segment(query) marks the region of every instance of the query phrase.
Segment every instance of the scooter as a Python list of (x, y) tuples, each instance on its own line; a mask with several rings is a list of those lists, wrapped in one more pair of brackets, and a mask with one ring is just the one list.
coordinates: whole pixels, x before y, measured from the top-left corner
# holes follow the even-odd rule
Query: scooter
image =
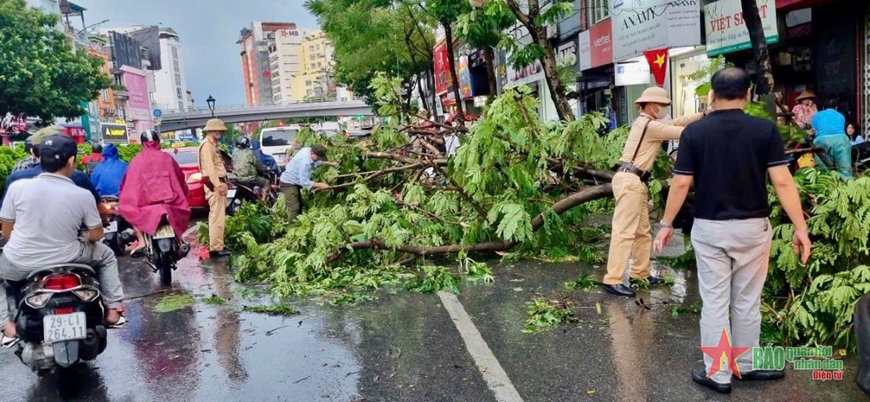
[(264, 201), (269, 208), (274, 205), (278, 198), (280, 186), (278, 175), (270, 171), (268, 174), (269, 184), (265, 189), (257, 186), (253, 186), (230, 179), (230, 185), (227, 192), (227, 216), (232, 216), (240, 210), (243, 202), (253, 202)]
[(123, 218), (118, 215), (118, 197), (110, 196), (102, 196), (103, 209), (108, 216), (108, 224), (104, 230), (104, 236), (103, 243), (110, 247), (117, 257), (124, 254), (126, 247), (130, 245), (135, 239), (135, 233), (132, 227)]
[(176, 262), (186, 257), (189, 252), (190, 248), (189, 244), (179, 241), (173, 228), (168, 222), (168, 218), (164, 215), (158, 228), (154, 235), (143, 233), (146, 244), (146, 251), (147, 263), (155, 273), (159, 273), (162, 286), (170, 286), (172, 279), (172, 271), (177, 269)]
[(106, 308), (102, 300), (97, 274), (91, 266), (77, 264), (58, 264), (44, 267), (33, 272), (23, 281), (8, 281), (7, 294), (10, 301), (10, 315), (16, 324), (18, 339), (15, 353), (23, 363), (41, 376), (51, 372), (58, 372), (61, 388), (72, 386), (68, 370), (76, 363), (93, 360), (106, 349), (108, 324), (104, 322)]

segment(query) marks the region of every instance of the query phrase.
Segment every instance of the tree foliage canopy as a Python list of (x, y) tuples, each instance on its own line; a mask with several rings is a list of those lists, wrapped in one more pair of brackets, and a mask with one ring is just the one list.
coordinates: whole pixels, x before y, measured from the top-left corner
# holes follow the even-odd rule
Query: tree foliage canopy
[(24, 114), (37, 117), (44, 121), (49, 121), (56, 117), (76, 118), (84, 113), (81, 103), (95, 99), (101, 89), (107, 88), (110, 83), (109, 77), (102, 73), (103, 59), (87, 55), (84, 50), (73, 51), (62, 32), (54, 28), (59, 18), (27, 6), (24, 0), (0, 0), (0, 89), (0, 113)]

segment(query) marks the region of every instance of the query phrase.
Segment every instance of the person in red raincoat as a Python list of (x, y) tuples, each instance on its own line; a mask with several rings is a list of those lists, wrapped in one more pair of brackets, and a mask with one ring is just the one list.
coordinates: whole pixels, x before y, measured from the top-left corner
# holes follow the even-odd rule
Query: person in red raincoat
[[(160, 136), (157, 132), (148, 130), (141, 134), (142, 151), (131, 160), (120, 188), (118, 214), (139, 231), (154, 235), (165, 215), (179, 240), (188, 227), (191, 212), (188, 200), (188, 190), (183, 172), (172, 156), (160, 150)], [(134, 254), (146, 247), (143, 240), (139, 235), (139, 244)]]

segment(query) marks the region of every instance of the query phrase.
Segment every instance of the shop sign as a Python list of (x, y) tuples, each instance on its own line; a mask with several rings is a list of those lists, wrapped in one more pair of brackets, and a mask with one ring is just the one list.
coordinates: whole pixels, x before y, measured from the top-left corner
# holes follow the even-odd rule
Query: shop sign
[(615, 67), (614, 81), (616, 86), (625, 86), (634, 85), (649, 84), (650, 80), (650, 68), (648, 63), (645, 60), (640, 62), (622, 63), (617, 63)]
[(559, 46), (557, 50), (557, 63), (559, 66), (573, 68), (577, 65), (578, 61), (577, 48), (577, 41), (571, 40)]
[(123, 142), (127, 140), (127, 128), (126, 124), (119, 124), (101, 123), (101, 130), (105, 141), (119, 142)]
[(611, 18), (594, 26), (590, 30), (590, 50), (591, 68), (593, 68), (613, 63), (614, 59), (613, 55), (612, 26)]
[(591, 60), (591, 54), (590, 31), (587, 30), (580, 33), (578, 37), (578, 70), (583, 71), (592, 67)]
[[(542, 66), (539, 60), (535, 59), (530, 65), (516, 69), (509, 63), (513, 56), (511, 52), (507, 52), (507, 58), (509, 65), (507, 66), (508, 80), (508, 84), (513, 85), (517, 85), (530, 83), (534, 83), (544, 78), (544, 72)], [(511, 33), (519, 46), (525, 46), (532, 43), (532, 39), (524, 25), (519, 25), (517, 28), (512, 30)]]
[[(748, 30), (743, 17), (741, 0), (721, 0), (704, 7), (704, 14), (707, 43), (707, 55), (710, 57), (751, 48), (751, 44)], [(779, 38), (778, 34), (776, 13), (773, 0), (757, 0), (759, 14), (761, 18), (767, 44), (778, 42)]]
[(472, 97), (471, 79), (470, 72), (468, 66), (468, 56), (460, 56), (458, 63), (458, 73), (460, 84), (459, 91), (460, 89), (460, 95), (462, 99), (468, 99)]
[(436, 46), (434, 50), (435, 89), (437, 94), (441, 94), (448, 91), (449, 88), (452, 83), (451, 77), (449, 71), (449, 64), (446, 44), (443, 43)]
[(475, 68), (481, 66), (485, 64), (484, 49), (479, 49), (473, 52), (468, 56), (470, 68)]
[(127, 111), (127, 116), (133, 120), (145, 120), (150, 121), (152, 114), (150, 100), (145, 73), (144, 71), (127, 66), (122, 66), (121, 69), (123, 71), (122, 80), (124, 86), (128, 92), (129, 98), (126, 103)]
[(635, 0), (633, 1), (611, 2), (610, 6), (613, 34), (613, 61), (620, 61), (642, 55), (644, 51), (650, 49), (692, 46), (701, 44), (701, 12), (700, 0)]

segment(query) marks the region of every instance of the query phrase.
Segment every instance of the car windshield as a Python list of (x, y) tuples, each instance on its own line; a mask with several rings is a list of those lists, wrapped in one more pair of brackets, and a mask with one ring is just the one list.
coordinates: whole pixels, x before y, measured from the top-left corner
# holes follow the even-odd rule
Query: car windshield
[(284, 146), (291, 146), (295, 141), (298, 131), (294, 129), (282, 129), (280, 130), (271, 130), (262, 132), (262, 140), (261, 144), (263, 147)]
[(179, 165), (195, 164), (198, 163), (198, 157), (197, 152), (180, 152), (176, 153), (172, 152), (171, 154), (175, 160)]

